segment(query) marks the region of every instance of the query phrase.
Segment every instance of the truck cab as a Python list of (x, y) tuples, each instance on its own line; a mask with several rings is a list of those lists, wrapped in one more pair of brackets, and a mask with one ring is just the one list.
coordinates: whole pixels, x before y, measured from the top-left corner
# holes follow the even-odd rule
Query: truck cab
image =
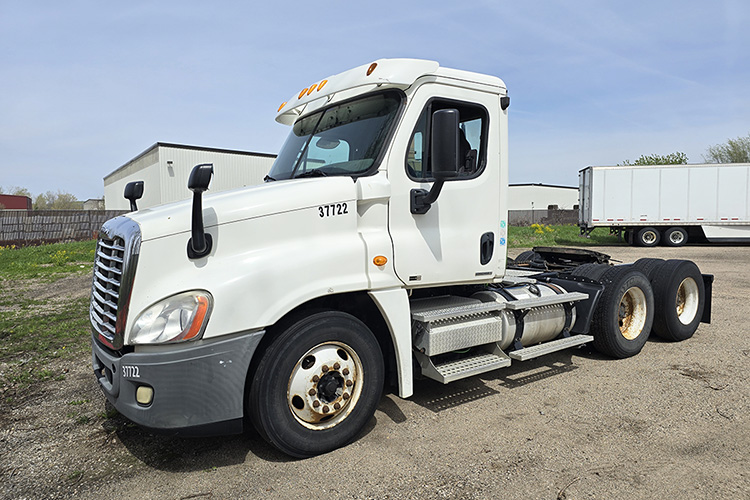
[[(447, 383), (551, 352), (591, 342), (605, 353), (621, 358), (639, 352), (654, 323), (654, 294), (649, 277), (637, 268), (596, 264), (581, 273), (507, 270), (508, 95), (504, 82), (496, 77), (444, 68), (432, 60), (383, 59), (331, 76), (301, 90), (279, 107), (276, 120), (292, 128), (264, 184), (210, 195), (211, 165), (196, 166), (189, 184), (194, 200), (137, 211), (108, 221), (102, 229), (97, 251), (90, 309), (94, 372), (108, 400), (126, 417), (148, 429), (183, 434), (235, 434), (251, 423), (265, 439), (289, 455), (308, 456), (330, 451), (353, 440), (373, 414), (384, 388), (392, 385), (400, 398), (412, 396), (414, 376), (423, 376)], [(690, 306), (681, 319), (677, 303), (666, 306), (693, 333), (704, 315), (707, 280), (692, 263), (676, 274), (688, 281), (683, 291)]]

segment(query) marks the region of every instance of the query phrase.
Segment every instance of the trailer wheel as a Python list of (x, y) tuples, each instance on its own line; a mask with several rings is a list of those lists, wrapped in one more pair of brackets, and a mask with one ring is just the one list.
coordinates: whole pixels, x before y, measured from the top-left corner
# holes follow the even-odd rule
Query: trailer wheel
[(633, 267), (639, 270), (651, 281), (656, 271), (665, 263), (665, 259), (653, 258), (642, 258), (635, 261), (632, 265)]
[(688, 240), (688, 233), (684, 228), (680, 227), (673, 227), (664, 231), (663, 242), (665, 246), (674, 247), (678, 247), (682, 246), (686, 244)]
[(382, 393), (384, 378), (383, 357), (377, 340), (371, 331), (358, 319), (342, 312), (326, 311), (313, 314), (291, 324), (267, 346), (254, 372), (248, 396), (248, 412), (258, 432), (270, 443), (287, 454), (301, 458), (322, 454), (345, 445), (353, 440), (373, 415)]
[(629, 266), (616, 266), (605, 272), (600, 281), (605, 287), (592, 321), (593, 345), (597, 350), (614, 358), (626, 358), (639, 353), (647, 340), (652, 327), (654, 312), (654, 300), (651, 286), (646, 276), (640, 271)]
[(601, 278), (604, 273), (612, 267), (606, 264), (596, 263), (587, 263), (579, 266), (574, 269), (571, 273), (571, 275), (584, 277), (592, 280), (597, 281)]
[(702, 317), (705, 304), (705, 288), (701, 273), (694, 262), (685, 260), (668, 260), (658, 271), (652, 280), (655, 304), (658, 313), (654, 319), (653, 330), (656, 335), (666, 340), (673, 341), (681, 341), (690, 338), (696, 330)]
[(644, 227), (637, 231), (635, 238), (635, 240), (638, 246), (649, 247), (653, 247), (658, 245), (660, 241), (660, 234), (658, 230), (652, 227)]

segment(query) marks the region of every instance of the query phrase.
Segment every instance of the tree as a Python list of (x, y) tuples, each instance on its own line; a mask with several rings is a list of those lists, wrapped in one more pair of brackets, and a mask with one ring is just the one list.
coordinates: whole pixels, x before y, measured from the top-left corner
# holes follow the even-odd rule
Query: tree
[(750, 132), (747, 137), (739, 137), (735, 139), (729, 139), (727, 143), (710, 146), (707, 150), (706, 155), (702, 156), (707, 163), (750, 163)]
[(0, 194), (14, 195), (19, 196), (26, 196), (30, 198), (32, 197), (28, 189), (15, 186), (9, 188), (7, 193), (0, 185)]
[(75, 195), (59, 190), (55, 193), (51, 191), (37, 195), (33, 203), (33, 210), (66, 209), (81, 209), (83, 204), (76, 199)]
[(676, 152), (661, 156), (656, 154), (645, 156), (647, 155), (642, 155), (632, 163), (628, 160), (626, 160), (621, 164), (626, 166), (649, 165), (670, 165), (687, 164), (688, 158), (686, 154), (682, 152)]

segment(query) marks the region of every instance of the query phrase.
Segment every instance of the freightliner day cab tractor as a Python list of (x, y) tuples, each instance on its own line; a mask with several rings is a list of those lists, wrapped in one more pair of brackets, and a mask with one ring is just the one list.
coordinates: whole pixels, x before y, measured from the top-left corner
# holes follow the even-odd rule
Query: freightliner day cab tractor
[[(504, 82), (495, 77), (440, 67), (436, 61), (385, 59), (332, 76), (300, 91), (280, 107), (276, 120), (292, 129), (264, 184), (207, 196), (214, 168), (209, 164), (194, 167), (188, 183), (194, 199), (129, 213), (104, 223), (98, 243), (90, 307), (94, 371), (105, 396), (123, 416), (148, 429), (186, 435), (239, 433), (250, 423), (271, 444), (289, 455), (303, 457), (324, 453), (351, 442), (373, 415), (386, 386), (405, 399), (412, 395), (415, 376), (447, 383), (588, 342), (604, 354), (620, 359), (639, 353), (651, 332), (675, 341), (691, 337), (701, 322), (710, 320), (711, 275), (702, 275), (692, 261), (644, 259), (630, 265), (610, 266), (605, 255), (577, 250), (539, 250), (535, 269), (521, 263), (513, 270), (507, 264), (508, 96)], [(136, 182), (125, 189), (134, 209), (144, 186)]]

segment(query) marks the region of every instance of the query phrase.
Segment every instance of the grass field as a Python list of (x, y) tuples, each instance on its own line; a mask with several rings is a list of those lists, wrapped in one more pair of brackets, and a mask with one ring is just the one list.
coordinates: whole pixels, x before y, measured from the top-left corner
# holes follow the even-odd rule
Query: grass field
[(508, 233), (508, 248), (530, 248), (536, 246), (564, 246), (568, 247), (585, 246), (602, 246), (627, 245), (623, 241), (619, 241), (616, 237), (603, 230), (592, 233), (589, 238), (579, 237), (579, 227), (567, 225), (552, 226), (535, 224), (524, 227), (510, 226)]
[(18, 395), (18, 391), (35, 382), (64, 376), (64, 370), (51, 368), (59, 360), (73, 358), (89, 348), (88, 299), (84, 284), (90, 279), (95, 251), (95, 240), (82, 242), (63, 243), (24, 248), (0, 247), (0, 387), (4, 400), (9, 403)]

